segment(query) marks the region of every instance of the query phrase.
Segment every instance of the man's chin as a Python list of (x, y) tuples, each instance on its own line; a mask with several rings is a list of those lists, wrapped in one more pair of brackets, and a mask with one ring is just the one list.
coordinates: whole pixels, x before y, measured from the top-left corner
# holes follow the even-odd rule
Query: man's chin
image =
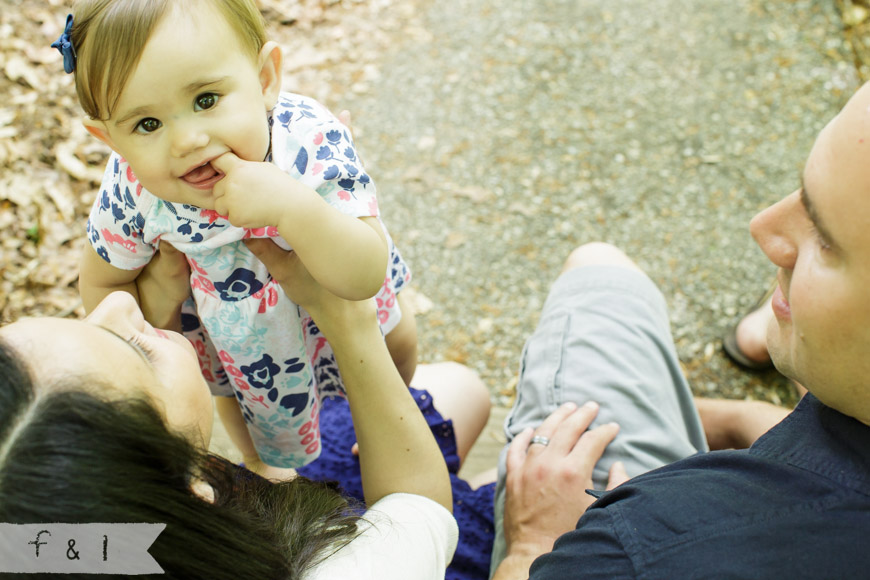
[(799, 380), (794, 376), (795, 372), (791, 350), (787, 343), (772, 324), (768, 333), (767, 342), (768, 352), (774, 366), (779, 373), (793, 380)]

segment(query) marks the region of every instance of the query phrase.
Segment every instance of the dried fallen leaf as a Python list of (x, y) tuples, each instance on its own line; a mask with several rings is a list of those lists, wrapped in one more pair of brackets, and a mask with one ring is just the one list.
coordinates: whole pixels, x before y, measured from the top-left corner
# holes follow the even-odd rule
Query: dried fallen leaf
[(5, 127), (10, 124), (15, 120), (16, 114), (16, 110), (10, 107), (0, 109), (0, 127)]
[(843, 13), (843, 22), (848, 27), (856, 27), (862, 24), (870, 18), (870, 10), (866, 7), (853, 3), (849, 3), (852, 4), (846, 8)]
[(453, 231), (453, 232), (448, 233), (445, 243), (445, 248), (450, 249), (454, 249), (464, 244), (468, 241), (468, 237), (465, 233)]
[(20, 173), (12, 173), (11, 175), (7, 173), (0, 181), (0, 200), (7, 200), (18, 206), (25, 206), (31, 204), (34, 198), (34, 185), (29, 177)]
[(445, 187), (457, 197), (465, 197), (475, 203), (483, 203), (491, 201), (495, 198), (495, 194), (490, 189), (474, 186), (460, 186), (453, 184), (449, 184)]
[(29, 65), (25, 59), (19, 56), (14, 56), (5, 63), (4, 72), (7, 78), (13, 82), (25, 84), (31, 88), (38, 88), (40, 85), (40, 80), (35, 70)]
[(423, 315), (432, 310), (434, 304), (431, 299), (421, 292), (412, 287), (403, 288), (402, 293), (403, 304), (407, 305), (411, 311), (411, 315)]
[(95, 183), (100, 183), (103, 171), (101, 169), (87, 165), (75, 155), (76, 144), (73, 142), (65, 141), (59, 143), (54, 149), (55, 156), (60, 167), (72, 177), (80, 181)]

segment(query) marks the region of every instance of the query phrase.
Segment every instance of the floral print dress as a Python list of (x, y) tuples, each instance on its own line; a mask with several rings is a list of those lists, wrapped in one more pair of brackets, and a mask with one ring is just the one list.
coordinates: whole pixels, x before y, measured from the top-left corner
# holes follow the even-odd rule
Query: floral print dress
[[(127, 270), (145, 267), (161, 242), (169, 243), (185, 254), (191, 269), (192, 300), (185, 304), (182, 315), (183, 331), (197, 351), (202, 371), (215, 396), (236, 396), (259, 456), (267, 464), (282, 467), (297, 467), (308, 463), (320, 455), (319, 407), (321, 398), (344, 393), (332, 350), (306, 311), (292, 302), (243, 243), (243, 239), (269, 237), (286, 249), (291, 249), (274, 228), (240, 229), (212, 210), (161, 200), (143, 188), (124, 159), (113, 153), (87, 224), (88, 237), (95, 251), (112, 266)], [(314, 99), (284, 92), (270, 115), (271, 149), (268, 160), (304, 184), (314, 188), (330, 205), (353, 217), (379, 216), (375, 187), (362, 166), (346, 127)], [(378, 316), (384, 335), (394, 328), (401, 316), (395, 295), (410, 279), (410, 272), (387, 233), (390, 257), (382, 288), (376, 296)]]

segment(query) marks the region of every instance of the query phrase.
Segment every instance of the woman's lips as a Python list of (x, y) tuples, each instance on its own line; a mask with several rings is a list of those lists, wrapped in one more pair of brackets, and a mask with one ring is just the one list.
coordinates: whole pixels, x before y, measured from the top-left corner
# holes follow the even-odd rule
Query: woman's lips
[(214, 169), (210, 162), (190, 171), (181, 177), (182, 180), (197, 189), (211, 189), (223, 176), (223, 174)]
[(194, 347), (188, 339), (176, 332), (153, 327), (151, 324), (146, 321), (145, 324), (145, 328), (146, 332), (153, 332), (154, 334), (162, 339), (175, 343), (182, 347), (191, 354), (194, 358), (198, 360), (198, 358)]
[(781, 286), (778, 285), (772, 297), (771, 306), (776, 317), (781, 320), (790, 320), (791, 316), (790, 305), (788, 301), (783, 294)]

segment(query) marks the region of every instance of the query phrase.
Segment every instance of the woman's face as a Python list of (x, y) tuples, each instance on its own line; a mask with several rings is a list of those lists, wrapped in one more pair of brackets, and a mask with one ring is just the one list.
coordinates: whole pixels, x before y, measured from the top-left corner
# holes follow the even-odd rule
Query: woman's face
[[(202, 377), (195, 352), (189, 342), (180, 334), (155, 329), (145, 321), (134, 299), (126, 292), (115, 292), (106, 297), (91, 314), (82, 321), (53, 318), (24, 319), (0, 329), (0, 338), (20, 354), (33, 377), (38, 389), (50, 389), (72, 377), (79, 377), (86, 390), (92, 387), (98, 395), (111, 399), (146, 393), (165, 417), (168, 426), (207, 448), (210, 440), (213, 420), (212, 400), (207, 385)], [(104, 385), (111, 385), (108, 392)]]

